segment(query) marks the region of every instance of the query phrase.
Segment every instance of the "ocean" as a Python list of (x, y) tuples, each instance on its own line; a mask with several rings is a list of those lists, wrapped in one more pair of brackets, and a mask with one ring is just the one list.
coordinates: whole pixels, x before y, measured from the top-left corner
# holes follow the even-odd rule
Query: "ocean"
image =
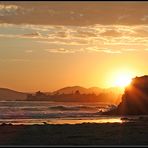
[(100, 114), (103, 112), (109, 110), (115, 106), (110, 104), (102, 103), (73, 103), (56, 102), (42, 101), (1, 101), (0, 104), (0, 123), (23, 124), (66, 124), (87, 123), (96, 123), (117, 122), (122, 122), (120, 118), (121, 117), (113, 116), (105, 116)]

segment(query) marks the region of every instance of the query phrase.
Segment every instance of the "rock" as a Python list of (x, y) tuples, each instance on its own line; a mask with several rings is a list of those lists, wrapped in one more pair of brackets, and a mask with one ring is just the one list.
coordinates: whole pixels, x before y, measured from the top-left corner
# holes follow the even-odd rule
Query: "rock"
[(123, 95), (122, 96), (122, 100), (120, 104), (119, 104), (117, 108), (107, 112), (104, 114), (113, 115), (111, 114), (122, 115), (148, 115), (148, 76), (144, 75), (146, 76), (138, 77), (133, 78), (131, 84), (127, 87), (126, 88)]
[(2, 126), (6, 126), (7, 124), (3, 122), (1, 125)]
[(122, 120), (129, 120), (129, 118), (124, 117), (122, 118), (120, 119)]

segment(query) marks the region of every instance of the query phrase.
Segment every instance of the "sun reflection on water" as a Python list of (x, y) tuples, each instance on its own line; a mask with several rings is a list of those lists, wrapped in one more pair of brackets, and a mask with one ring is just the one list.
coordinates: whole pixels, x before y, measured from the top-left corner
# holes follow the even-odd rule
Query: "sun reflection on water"
[(123, 123), (123, 121), (119, 118), (105, 119), (106, 118), (102, 119), (92, 119), (94, 120), (90, 119), (92, 120), (86, 119), (75, 119), (77, 120), (73, 119), (68, 119), (58, 120), (54, 120), (48, 123), (51, 124), (49, 123), (56, 124), (75, 124), (90, 123)]
[(16, 119), (10, 120), (4, 120), (0, 121), (0, 123), (6, 123), (6, 124), (10, 123), (14, 125), (33, 125), (37, 124), (41, 125), (50, 124), (75, 124), (90, 123), (123, 123), (124, 121), (120, 119), (122, 118), (117, 117), (115, 118), (107, 118), (91, 119), (72, 119), (74, 118), (68, 119), (43, 119), (45, 120), (41, 119), (40, 120), (38, 119), (22, 119), (18, 120), (20, 119), (14, 120)]

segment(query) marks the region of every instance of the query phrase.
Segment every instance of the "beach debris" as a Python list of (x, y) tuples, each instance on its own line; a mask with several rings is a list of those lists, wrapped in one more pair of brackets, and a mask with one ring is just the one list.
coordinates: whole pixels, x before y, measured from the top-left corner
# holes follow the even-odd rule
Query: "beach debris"
[(43, 122), (44, 125), (48, 125), (48, 123), (47, 122)]

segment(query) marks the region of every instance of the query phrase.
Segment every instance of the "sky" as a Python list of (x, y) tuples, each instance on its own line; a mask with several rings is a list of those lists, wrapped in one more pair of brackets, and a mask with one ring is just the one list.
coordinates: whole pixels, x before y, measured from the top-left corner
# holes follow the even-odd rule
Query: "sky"
[(98, 2), (83, 2), (58, 2), (42, 1), (27, 2), (23, 1), (5, 2), (1, 1), (0, 4), (0, 87), (9, 88), (20, 91), (52, 91), (67, 86), (77, 86), (90, 87), (95, 86), (103, 88), (112, 87), (117, 76), (118, 75), (125, 72), (129, 73), (134, 77), (148, 74), (147, 64), (148, 50), (148, 2)]

